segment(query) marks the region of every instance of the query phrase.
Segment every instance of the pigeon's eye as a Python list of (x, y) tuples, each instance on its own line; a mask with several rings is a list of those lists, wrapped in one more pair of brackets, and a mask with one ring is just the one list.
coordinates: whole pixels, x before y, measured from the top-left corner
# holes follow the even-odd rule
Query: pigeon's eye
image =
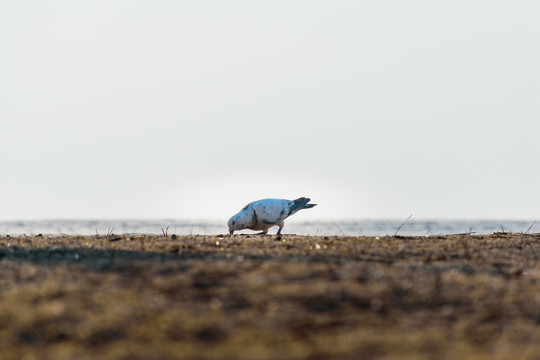
[(235, 222), (233, 220), (232, 225), (235, 225)]

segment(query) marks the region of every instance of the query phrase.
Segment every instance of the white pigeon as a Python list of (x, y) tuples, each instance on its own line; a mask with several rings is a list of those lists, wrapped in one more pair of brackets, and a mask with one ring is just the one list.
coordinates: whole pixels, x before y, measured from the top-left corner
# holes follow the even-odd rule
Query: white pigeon
[(314, 207), (317, 204), (307, 204), (312, 199), (302, 197), (295, 200), (277, 199), (264, 199), (252, 202), (245, 206), (241, 211), (230, 218), (228, 222), (229, 232), (232, 236), (235, 230), (249, 229), (252, 230), (261, 230), (261, 234), (266, 234), (269, 228), (276, 226), (280, 226), (277, 235), (280, 235), (286, 218), (300, 210)]

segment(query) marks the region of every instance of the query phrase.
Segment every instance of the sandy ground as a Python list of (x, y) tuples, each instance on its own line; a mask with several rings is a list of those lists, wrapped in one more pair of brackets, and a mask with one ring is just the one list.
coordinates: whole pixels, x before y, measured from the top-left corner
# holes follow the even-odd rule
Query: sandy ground
[(497, 233), (489, 236), (460, 235), (419, 237), (385, 237), (233, 236), (68, 236), (0, 237), (0, 359), (384, 359), (540, 359), (540, 235)]

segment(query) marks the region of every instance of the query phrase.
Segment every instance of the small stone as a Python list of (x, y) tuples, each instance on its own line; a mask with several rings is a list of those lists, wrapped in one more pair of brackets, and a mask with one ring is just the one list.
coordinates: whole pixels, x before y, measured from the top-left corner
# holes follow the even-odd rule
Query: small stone
[(218, 297), (214, 297), (209, 301), (209, 305), (210, 309), (215, 310), (217, 310), (221, 308), (222, 306), (222, 302)]

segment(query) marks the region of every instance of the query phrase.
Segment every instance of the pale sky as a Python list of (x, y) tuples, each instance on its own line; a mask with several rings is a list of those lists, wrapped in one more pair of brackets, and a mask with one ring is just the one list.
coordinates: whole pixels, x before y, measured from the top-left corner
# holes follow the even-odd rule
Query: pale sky
[(0, 219), (99, 218), (157, 218), (226, 219), (252, 200), (269, 197), (292, 198), (306, 196), (319, 206), (301, 215), (301, 219), (407, 218), (477, 218), (540, 219), (540, 45), (540, 1), (131, 1), (2, 1), (0, 7)]

